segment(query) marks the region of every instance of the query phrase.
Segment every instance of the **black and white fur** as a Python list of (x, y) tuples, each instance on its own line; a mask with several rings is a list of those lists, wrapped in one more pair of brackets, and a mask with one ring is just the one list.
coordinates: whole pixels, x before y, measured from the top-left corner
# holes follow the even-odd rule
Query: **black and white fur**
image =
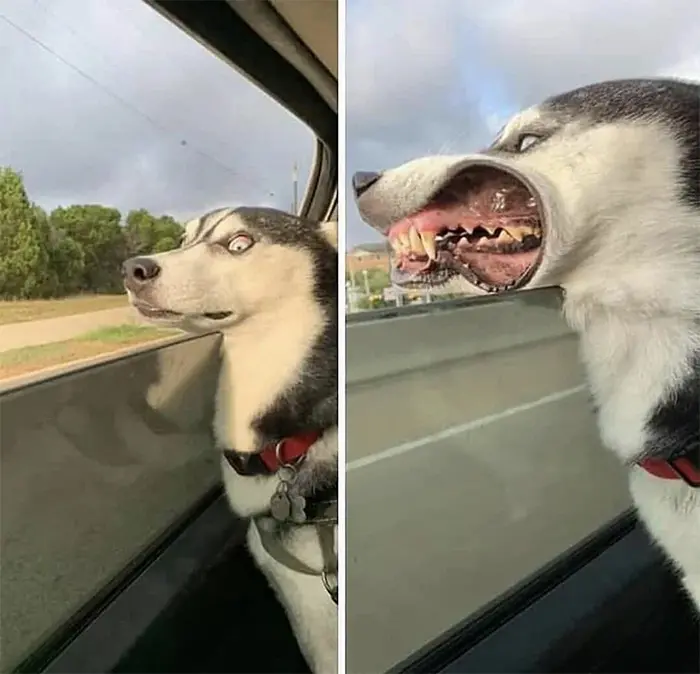
[[(700, 489), (651, 476), (634, 463), (646, 456), (668, 457), (671, 452), (700, 452), (700, 86), (696, 83), (657, 79), (606, 81), (555, 96), (511, 118), (490, 148), (477, 155), (425, 157), (385, 172), (357, 198), (363, 218), (380, 231), (423, 207), (431, 195), (461, 167), (485, 158), (529, 179), (541, 194), (549, 223), (540, 266), (525, 287), (562, 286), (565, 318), (580, 336), (581, 352), (596, 405), (602, 440), (629, 467), (631, 490), (636, 507), (652, 535), (673, 560), (695, 605), (700, 609)], [(441, 289), (447, 292), (484, 293), (458, 276)]]
[[(337, 223), (315, 223), (277, 210), (265, 208), (223, 208), (188, 222), (180, 249), (127, 261), (124, 266), (125, 283), (132, 303), (150, 322), (196, 332), (220, 331), (223, 335), (221, 370), (218, 383), (213, 431), (218, 448), (253, 454), (281, 439), (315, 428), (324, 431), (299, 468), (299, 486), (303, 496), (337, 483), (338, 459), (337, 422), (338, 392), (337, 321)], [(313, 672), (331, 674), (337, 671), (337, 609), (319, 577), (304, 575), (280, 563), (262, 547), (258, 528), (251, 522), (247, 538), (249, 550), (284, 605), (301, 648)], [(241, 517), (253, 517), (266, 512), (279, 480), (278, 475), (241, 476), (222, 458), (223, 479), (232, 509)], [(323, 557), (315, 527), (294, 527), (284, 538), (287, 550), (310, 568), (323, 569)]]

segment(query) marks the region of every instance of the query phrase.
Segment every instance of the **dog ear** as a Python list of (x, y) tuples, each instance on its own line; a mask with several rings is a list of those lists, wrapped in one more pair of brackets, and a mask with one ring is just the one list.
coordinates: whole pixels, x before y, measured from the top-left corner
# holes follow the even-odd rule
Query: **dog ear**
[(338, 248), (338, 221), (331, 221), (329, 222), (322, 222), (320, 225), (320, 229), (322, 234), (326, 239), (333, 247), (337, 252)]

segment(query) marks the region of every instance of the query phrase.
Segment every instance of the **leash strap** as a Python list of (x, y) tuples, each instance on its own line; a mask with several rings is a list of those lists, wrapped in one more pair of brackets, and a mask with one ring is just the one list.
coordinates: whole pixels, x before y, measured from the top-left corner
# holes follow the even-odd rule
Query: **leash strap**
[(317, 525), (317, 530), (324, 563), (324, 568), (321, 575), (324, 586), (334, 603), (338, 606), (338, 559), (335, 550), (335, 539), (336, 523), (324, 522)]
[(274, 519), (264, 516), (255, 518), (255, 524), (258, 530), (263, 547), (268, 554), (281, 564), (292, 570), (306, 575), (317, 576), (321, 576), (323, 571), (315, 569), (310, 566), (290, 553), (281, 541), (281, 529)]
[[(262, 546), (269, 555), (279, 563), (294, 571), (305, 575), (321, 577), (324, 586), (334, 603), (338, 605), (338, 562), (335, 550), (335, 528), (338, 522), (329, 518), (323, 521), (312, 521), (298, 526), (315, 525), (319, 539), (323, 560), (323, 568), (319, 570), (312, 567), (291, 553), (283, 544), (282, 535), (283, 528), (275, 519), (265, 516), (254, 518), (254, 523), (258, 531)], [(337, 510), (337, 501), (334, 506)]]

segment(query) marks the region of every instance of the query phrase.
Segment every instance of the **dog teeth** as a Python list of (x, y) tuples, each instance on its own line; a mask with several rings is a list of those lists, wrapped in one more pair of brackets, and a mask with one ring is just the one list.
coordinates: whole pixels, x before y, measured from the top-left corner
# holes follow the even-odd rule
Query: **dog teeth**
[(496, 241), (502, 243), (512, 243), (513, 239), (510, 233), (503, 229), (501, 229), (497, 238), (496, 237)]
[(530, 227), (526, 226), (518, 226), (507, 229), (512, 238), (516, 239), (518, 242), (522, 242), (526, 235), (534, 234), (534, 230)]
[(406, 254), (410, 251), (411, 247), (409, 237), (407, 233), (402, 233), (397, 236), (397, 243), (399, 247), (399, 251)]
[(409, 244), (411, 251), (419, 255), (424, 255), (426, 252), (420, 237), (415, 227), (410, 227), (408, 232)]
[(437, 260), (436, 239), (436, 234), (433, 232), (429, 232), (421, 232), (420, 236), (423, 247), (428, 256), (432, 260)]

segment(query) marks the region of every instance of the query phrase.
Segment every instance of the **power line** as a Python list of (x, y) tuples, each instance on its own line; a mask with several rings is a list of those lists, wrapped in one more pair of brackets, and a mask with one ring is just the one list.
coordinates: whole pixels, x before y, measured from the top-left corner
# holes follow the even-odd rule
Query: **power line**
[[(107, 87), (76, 65), (55, 51), (27, 30), (15, 23), (5, 15), (0, 12), (0, 19), (23, 35), (37, 46), (45, 51), (113, 99), (137, 115), (141, 117), (162, 132), (173, 137), (174, 132)], [(178, 139), (179, 145), (188, 149), (215, 164), (221, 169), (230, 174), (246, 181), (265, 191), (268, 196), (277, 196), (268, 189), (241, 175), (241, 174), (195, 146), (191, 145), (184, 139)], [(69, 27), (74, 34), (79, 35), (75, 30)], [(35, 5), (41, 6), (39, 2)]]

